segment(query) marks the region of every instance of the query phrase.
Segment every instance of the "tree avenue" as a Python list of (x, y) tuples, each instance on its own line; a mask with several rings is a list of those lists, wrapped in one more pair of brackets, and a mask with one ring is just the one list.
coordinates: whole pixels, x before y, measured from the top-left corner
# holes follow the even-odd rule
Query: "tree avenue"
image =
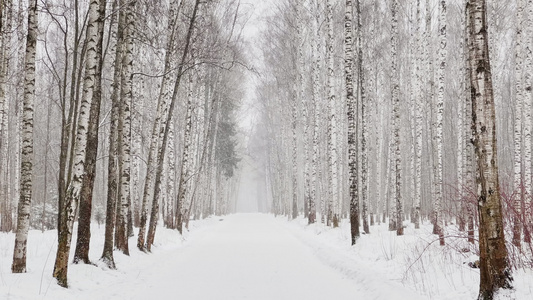
[[(157, 232), (163, 226), (183, 237), (192, 221), (237, 212), (244, 198), (258, 209), (297, 223), (303, 218), (307, 228), (326, 228), (335, 232), (349, 228), (350, 233), (340, 235), (357, 250), (384, 227), (394, 241), (409, 241), (409, 236), (429, 236), (424, 248), (436, 247), (475, 260), (464, 264), (480, 270), (478, 300), (496, 299), (501, 292), (513, 291), (513, 272), (528, 268), (532, 249), (533, 212), (532, 149), (533, 0), (516, 0), (509, 6), (500, 1), (470, 0), (451, 1), (439, 0), (374, 1), (366, 0), (281, 0), (260, 2), (245, 0), (133, 0), (40, 1), (0, 0), (0, 232), (15, 232), (11, 272), (20, 274), (39, 267), (27, 264), (30, 230), (58, 230), (53, 275), (59, 285), (68, 289), (69, 263), (103, 266), (112, 270), (121, 268), (114, 257), (141, 251), (149, 256), (160, 244)], [(102, 223), (102, 249), (90, 248), (96, 228)]]

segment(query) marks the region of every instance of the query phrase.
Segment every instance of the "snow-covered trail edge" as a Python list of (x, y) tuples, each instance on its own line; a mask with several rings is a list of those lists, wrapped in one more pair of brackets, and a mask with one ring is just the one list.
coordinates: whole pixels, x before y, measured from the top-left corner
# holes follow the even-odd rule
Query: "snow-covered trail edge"
[[(407, 299), (416, 300), (428, 299), (401, 283), (401, 278), (395, 278), (396, 271), (387, 273), (380, 272), (371, 261), (360, 259), (356, 259), (357, 254), (354, 250), (347, 247), (339, 247), (334, 243), (329, 243), (321, 238), (315, 232), (303, 230), (299, 222), (286, 222), (284, 217), (280, 221), (289, 232), (290, 232), (304, 244), (313, 250), (314, 255), (322, 261), (326, 265), (342, 274), (359, 286), (359, 288), (369, 294), (374, 295), (372, 299), (381, 300)], [(349, 239), (346, 239), (346, 243), (349, 243)]]

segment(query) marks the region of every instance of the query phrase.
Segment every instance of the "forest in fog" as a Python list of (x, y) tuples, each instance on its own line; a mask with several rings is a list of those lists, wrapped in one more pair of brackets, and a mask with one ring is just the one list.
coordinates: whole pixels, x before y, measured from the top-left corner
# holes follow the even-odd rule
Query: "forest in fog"
[[(263, 3), (247, 0), (0, 0), (0, 231), (16, 232), (11, 272), (26, 273), (28, 230), (57, 230), (57, 246), (53, 274), (60, 286), (68, 287), (67, 275), (70, 262), (90, 264), (89, 249), (93, 224), (105, 226), (103, 249), (100, 261), (112, 270), (116, 268), (114, 255), (135, 251), (152, 252), (158, 224), (182, 234), (193, 220), (235, 213), (241, 182), (253, 182), (258, 209), (291, 219), (306, 218), (308, 224), (320, 223), (335, 228), (349, 221), (351, 245), (357, 245), (381, 223), (401, 237), (405, 230), (431, 226), (435, 241), (442, 247), (464, 241), (457, 249), (480, 257), (470, 266), (480, 271), (479, 299), (492, 299), (499, 289), (512, 289), (512, 272), (531, 268), (533, 217), (532, 146), (533, 0), (498, 1), (494, 0), (274, 0)], [(243, 128), (242, 119), (251, 120), (250, 128)], [(246, 26), (258, 26), (251, 37)]]
[[(529, 1), (365, 1), (278, 1), (274, 12), (267, 19), (268, 28), (261, 34), (263, 68), (256, 92), (262, 108), (255, 136), (262, 144), (255, 149), (266, 165), (266, 192), (271, 195), (273, 213), (296, 216), (302, 212), (311, 223), (320, 222), (336, 227), (341, 219), (350, 218), (352, 245), (362, 233), (372, 234), (370, 226), (384, 222), (401, 236), (408, 221), (419, 229), (421, 223), (431, 222), (439, 243), (444, 246), (448, 237), (461, 238), (479, 246), (481, 261), (495, 259), (493, 275), (481, 274), (482, 278), (500, 287), (510, 287), (506, 274), (511, 266), (531, 268), (531, 216), (532, 210), (531, 111), (533, 3)], [(482, 285), (479, 299), (492, 299), (492, 295), (484, 294)], [(513, 253), (513, 258), (508, 261), (506, 252)], [(480, 42), (488, 41), (486, 50)]]
[[(232, 179), (238, 160), (236, 153), (236, 114), (243, 92), (237, 83), (243, 80), (245, 65), (238, 3), (234, 1), (173, 1), (158, 4), (151, 1), (9, 1), (2, 1), (2, 71), (0, 95), (2, 111), (1, 231), (11, 231), (18, 225), (13, 272), (25, 272), (25, 236), (30, 228), (43, 230), (58, 229), (58, 249), (54, 276), (66, 287), (70, 245), (77, 247), (74, 261), (88, 262), (90, 222), (106, 223), (106, 244), (102, 257), (113, 268), (113, 248), (129, 253), (128, 237), (133, 234), (133, 227), (140, 227), (137, 248), (150, 251), (160, 213), (165, 226), (182, 231), (192, 217), (226, 213), (234, 184)], [(74, 221), (78, 222), (78, 241), (71, 241)]]

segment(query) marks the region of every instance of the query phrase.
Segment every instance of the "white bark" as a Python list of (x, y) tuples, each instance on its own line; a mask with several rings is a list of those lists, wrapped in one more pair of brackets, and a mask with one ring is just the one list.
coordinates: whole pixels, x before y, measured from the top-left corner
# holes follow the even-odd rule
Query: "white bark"
[(292, 172), (291, 176), (292, 182), (292, 206), (291, 204), (292, 219), (297, 218), (298, 214), (298, 208), (297, 204), (298, 200), (298, 145), (298, 134), (297, 130), (298, 124), (297, 118), (298, 119), (297, 109), (298, 101), (298, 93), (295, 88), (291, 98), (293, 98), (289, 100), (291, 103), (291, 121), (292, 137), (291, 141), (292, 155), (291, 154)]
[[(418, 23), (416, 12), (419, 7), (419, 0), (409, 1), (412, 8), (409, 9), (409, 18), (413, 20), (414, 25), (410, 25), (408, 29), (410, 37), (408, 48), (409, 50), (408, 54), (410, 63), (409, 68), (409, 129), (410, 146), (409, 147), (409, 156), (408, 161), (409, 165), (408, 186), (409, 198), (412, 202), (412, 209), (410, 213), (411, 221), (412, 223), (416, 223), (416, 218), (413, 212), (416, 214), (416, 167), (416, 104), (417, 98), (416, 94), (417, 84), (417, 50), (418, 52), (417, 44), (418, 40), (416, 35), (417, 31), (412, 27), (416, 27)], [(413, 14), (413, 7), (415, 12)]]
[(369, 117), (367, 111), (370, 106), (367, 102), (365, 76), (364, 68), (363, 44), (362, 38), (363, 34), (361, 16), (360, 0), (357, 0), (357, 23), (358, 33), (357, 37), (358, 81), (358, 97), (361, 109), (360, 117), (361, 121), (361, 179), (362, 213), (363, 227), (366, 234), (370, 233), (368, 222), (368, 152), (367, 147), (368, 135), (367, 120)]
[(303, 138), (304, 156), (304, 212), (308, 218), (309, 216), (310, 194), (310, 162), (311, 158), (309, 152), (309, 130), (310, 120), (308, 106), (309, 101), (305, 96), (305, 81), (304, 77), (305, 67), (304, 46), (305, 42), (304, 21), (302, 15), (302, 11), (306, 8), (302, 6), (305, 4), (300, 2), (298, 14), (299, 19), (298, 22), (298, 77), (299, 97), (299, 101), (301, 105), (302, 111)]
[[(145, 92), (146, 88), (144, 76), (141, 76), (139, 84), (135, 86), (137, 89), (132, 104), (133, 105), (132, 112), (132, 131), (131, 135), (132, 139), (132, 147), (131, 151), (132, 161), (131, 169), (132, 173), (132, 194), (131, 192), (133, 209), (133, 225), (138, 228), (140, 221), (140, 204), (141, 196), (140, 179), (141, 173), (142, 151), (142, 135), (143, 125), (142, 110), (145, 104)], [(138, 51), (139, 55), (145, 55), (146, 51)], [(137, 67), (137, 71), (140, 72), (140, 67)]]
[(345, 3), (344, 29), (344, 68), (347, 108), (348, 126), (348, 153), (349, 175), (350, 216), (351, 230), (351, 242), (353, 246), (359, 236), (359, 206), (358, 183), (357, 138), (357, 104), (354, 92), (354, 76), (355, 62), (353, 26), (353, 1), (347, 0)]
[(126, 7), (124, 22), (124, 37), (122, 61), (121, 87), (118, 132), (118, 163), (119, 175), (117, 215), (116, 228), (115, 234), (117, 243), (116, 247), (128, 256), (129, 254), (127, 227), (127, 217), (131, 200), (131, 186), (130, 182), (131, 176), (131, 115), (132, 91), (133, 63), (133, 35), (135, 23), (134, 14), (135, 1), (130, 1)]
[(397, 51), (398, 45), (398, 19), (397, 15), (398, 11), (398, 4), (397, 0), (393, 0), (392, 5), (392, 19), (391, 38), (392, 64), (391, 71), (392, 93), (392, 99), (393, 111), (392, 115), (393, 121), (393, 135), (394, 157), (395, 192), (394, 197), (396, 208), (396, 227), (397, 235), (403, 235), (403, 227), (402, 223), (403, 219), (403, 211), (401, 193), (401, 176), (402, 172), (400, 130), (401, 125), (400, 118), (399, 80), (398, 65), (398, 55)]
[(327, 45), (327, 66), (328, 70), (327, 74), (329, 122), (329, 134), (328, 138), (329, 146), (329, 150), (328, 157), (329, 161), (330, 183), (330, 191), (329, 196), (331, 215), (331, 219), (333, 223), (333, 227), (337, 227), (339, 222), (340, 214), (338, 192), (338, 173), (337, 136), (337, 118), (335, 109), (336, 107), (335, 81), (334, 46), (333, 11), (333, 5), (332, 0), (327, 0), (326, 5), (327, 15), (326, 13), (327, 36), (328, 40)]
[[(186, 112), (186, 116), (184, 138), (183, 144), (184, 144), (181, 162), (181, 169), (177, 196), (178, 208), (176, 212), (178, 216), (176, 221), (178, 230), (181, 234), (183, 226), (183, 218), (188, 212), (185, 210), (188, 209), (187, 195), (188, 187), (188, 179), (190, 175), (191, 167), (190, 169), (191, 150), (192, 124), (193, 102), (193, 78), (191, 74), (189, 74), (188, 90)], [(217, 194), (217, 198), (220, 199), (221, 194)]]
[[(373, 38), (375, 33), (375, 18), (373, 18), (369, 25), (369, 34), (367, 35), (368, 43), (367, 57), (368, 67), (368, 88), (366, 89), (368, 92), (368, 113), (367, 117), (369, 124), (369, 174), (369, 195), (370, 225), (373, 226), (375, 224), (376, 218), (378, 212), (380, 192), (378, 190), (378, 185), (381, 170), (379, 146), (379, 130), (381, 127), (379, 122), (380, 112), (378, 105), (379, 101), (378, 93), (376, 89), (377, 85), (377, 69), (376, 64), (373, 60), (375, 56), (375, 39)], [(372, 14), (375, 15), (375, 5), (373, 5)]]
[(313, 153), (312, 162), (311, 189), (310, 212), (309, 223), (314, 223), (316, 220), (316, 204), (318, 196), (318, 189), (319, 181), (318, 174), (320, 166), (319, 155), (319, 134), (321, 113), (319, 104), (320, 98), (319, 92), (320, 70), (321, 60), (320, 51), (321, 47), (320, 42), (320, 32), (319, 28), (320, 20), (320, 0), (316, 0), (315, 12), (315, 16), (313, 24), (312, 45), (313, 61), (312, 68), (313, 86), (312, 96), (314, 107), (314, 117), (313, 140)]
[[(435, 156), (432, 138), (434, 136), (433, 131), (434, 126), (432, 125), (433, 119), (432, 115), (434, 110), (432, 107), (434, 102), (433, 99), (435, 98), (434, 83), (433, 56), (431, 39), (432, 40), (432, 8), (430, 0), (426, 0), (425, 7), (425, 25), (423, 41), (424, 75), (425, 82), (424, 91), (425, 104), (426, 120), (426, 149), (428, 149), (426, 163), (432, 167), (434, 164), (433, 157)], [(429, 166), (426, 176), (424, 176), (425, 180), (421, 182), (421, 186), (427, 186), (428, 191), (426, 195), (429, 199), (435, 199), (434, 190), (435, 186), (433, 184), (433, 168)]]
[(172, 119), (169, 125), (170, 127), (169, 131), (168, 154), (167, 158), (168, 166), (167, 178), (166, 197), (166, 201), (164, 210), (165, 210), (166, 217), (165, 224), (173, 229), (174, 225), (173, 217), (174, 215), (174, 200), (176, 195), (175, 191), (176, 169), (175, 144), (175, 137), (174, 122)]
[(62, 217), (64, 221), (60, 223), (63, 228), (58, 228), (59, 234), (59, 243), (56, 257), (56, 261), (53, 275), (58, 280), (58, 284), (67, 288), (67, 280), (68, 260), (71, 243), (73, 227), (81, 190), (82, 182), (85, 171), (85, 161), (87, 141), (87, 133), (90, 115), (90, 109), (96, 81), (95, 78), (96, 66), (99, 62), (97, 58), (97, 47), (98, 23), (100, 0), (91, 0), (89, 7), (89, 17), (87, 31), (87, 51), (85, 63), (85, 75), (83, 85), (83, 92), (79, 112), (76, 135), (74, 146), (73, 168), (70, 183), (67, 189), (65, 201), (65, 211)]
[[(378, 224), (382, 221), (379, 214), (380, 210), (384, 216), (386, 214), (386, 210), (382, 204), (386, 203), (386, 201), (383, 201), (383, 196), (387, 197), (386, 193), (382, 193), (383, 186), (387, 184), (385, 179), (385, 184), (383, 184), (383, 157), (385, 137), (381, 136), (378, 134), (376, 138), (377, 140), (376, 142), (378, 151), (377, 156), (377, 166), (376, 175), (377, 179), (376, 186), (376, 209), (375, 211), (377, 215)], [(381, 110), (376, 110), (379, 112), (379, 116), (378, 121), (380, 125), (383, 124), (384, 114), (383, 109)], [(376, 101), (376, 106), (380, 104)], [(385, 174), (389, 174), (386, 171)], [(380, 128), (380, 133), (381, 131), (381, 125)]]
[(501, 195), (498, 168), (498, 161), (496, 127), (496, 115), (493, 90), (491, 69), (488, 46), (486, 10), (486, 0), (470, 0), (467, 5), (467, 10), (469, 29), (469, 55), (472, 103), (472, 126), (474, 133), (473, 140), (477, 165), (477, 194), (479, 221), (480, 277), (480, 291), (478, 299), (483, 300), (493, 299), (494, 294), (501, 289), (512, 289), (511, 269), (508, 263), (508, 254), (505, 242)]
[(421, 195), (422, 188), (421, 184), (422, 168), (422, 149), (423, 115), (422, 80), (422, 53), (421, 36), (422, 34), (420, 26), (421, 21), (420, 0), (417, 0), (416, 9), (416, 28), (415, 33), (416, 37), (415, 66), (415, 89), (414, 93), (415, 101), (415, 172), (415, 194), (414, 203), (415, 213), (414, 218), (415, 228), (420, 228), (420, 217)]
[(525, 0), (518, 0), (517, 6), (516, 27), (515, 52), (515, 85), (516, 95), (515, 99), (514, 140), (514, 200), (513, 207), (516, 215), (514, 220), (513, 239), (513, 243), (518, 246), (520, 245), (522, 220), (520, 220), (522, 202), (524, 198), (524, 191), (523, 186), (524, 182), (523, 163), (523, 128), (524, 124), (523, 119), (524, 109), (523, 111), (524, 101), (524, 91), (522, 85), (524, 66), (524, 52), (523, 48), (524, 40), (524, 36), (523, 32), (525, 27), (523, 17), (525, 5)]
[(527, 0), (527, 22), (525, 25), (526, 30), (524, 36), (527, 37), (525, 45), (524, 84), (523, 107), (523, 146), (523, 157), (524, 183), (525, 195), (524, 206), (526, 209), (524, 213), (525, 218), (524, 222), (526, 227), (527, 225), (526, 241), (530, 242), (532, 226), (531, 196), (533, 196), (532, 183), (532, 136), (532, 119), (533, 83), (533, 43), (530, 38), (533, 34), (533, 0)]
[(0, 230), (4, 232), (10, 231), (12, 226), (12, 218), (10, 206), (11, 199), (7, 192), (9, 186), (8, 179), (8, 135), (8, 120), (9, 102), (6, 98), (6, 79), (9, 78), (11, 45), (12, 17), (12, 4), (11, 0), (4, 0), (2, 3), (0, 19), (0, 163), (0, 214)]
[(148, 217), (148, 210), (149, 200), (153, 198), (155, 175), (157, 164), (158, 150), (161, 142), (160, 139), (161, 118), (167, 114), (170, 97), (168, 92), (171, 84), (171, 80), (176, 73), (170, 72), (171, 68), (170, 64), (173, 53), (175, 38), (177, 29), (176, 26), (176, 18), (180, 1), (176, 0), (172, 0), (170, 4), (167, 29), (168, 33), (168, 38), (166, 44), (166, 50), (164, 68), (163, 72), (166, 76), (163, 76), (157, 104), (156, 115), (153, 125), (151, 134), (148, 159), (142, 200), (141, 205), (141, 211), (139, 231), (138, 235), (137, 246), (140, 250), (144, 251), (146, 246), (145, 243), (146, 228)]
[[(11, 2), (1, 1), (0, 14), (0, 120), (4, 120), (4, 116), (6, 116), (7, 112), (4, 107), (5, 107), (6, 99), (6, 79), (8, 75), (9, 61), (9, 55), (11, 51), (10, 42), (11, 21), (11, 17), (7, 17), (12, 13), (10, 8), (11, 6)], [(0, 137), (0, 148), (6, 142), (6, 138), (3, 132), (7, 124), (2, 121), (0, 124), (0, 131), (2, 134)], [(3, 167), (1, 170), (5, 170)]]
[(440, 244), (444, 246), (444, 232), (442, 211), (443, 191), (443, 129), (444, 107), (445, 72), (447, 51), (446, 46), (446, 0), (439, 0), (439, 19), (438, 17), (440, 47), (439, 48), (438, 90), (436, 118), (436, 151), (437, 149), (436, 158), (435, 188), (434, 211), (434, 227), (433, 232), (439, 235)]
[(23, 125), (21, 131), (21, 146), (20, 177), (20, 191), (18, 209), (17, 225), (12, 267), (11, 268), (13, 273), (22, 273), (26, 272), (26, 249), (30, 219), (30, 212), (32, 197), (32, 180), (34, 151), (33, 146), (34, 100), (35, 102), (35, 66), (36, 46), (38, 30), (37, 19), (37, 0), (29, 1), (28, 14), (28, 31), (26, 45), (24, 73), (23, 117)]
[[(465, 15), (464, 38), (465, 42), (464, 51), (464, 74), (462, 74), (465, 78), (465, 84), (464, 88), (465, 92), (465, 120), (463, 130), (465, 132), (463, 160), (463, 174), (465, 190), (471, 194), (476, 190), (475, 175), (474, 150), (473, 143), (474, 132), (470, 120), (472, 116), (472, 101), (470, 77), (470, 65), (468, 60), (469, 54), (469, 47), (470, 47), (468, 39), (470, 25), (467, 21), (467, 13), (465, 10)], [(469, 203), (470, 202), (466, 201), (466, 209), (467, 217), (466, 219), (468, 227), (468, 240), (470, 243), (474, 243), (474, 205)], [(465, 198), (470, 200), (470, 197)]]

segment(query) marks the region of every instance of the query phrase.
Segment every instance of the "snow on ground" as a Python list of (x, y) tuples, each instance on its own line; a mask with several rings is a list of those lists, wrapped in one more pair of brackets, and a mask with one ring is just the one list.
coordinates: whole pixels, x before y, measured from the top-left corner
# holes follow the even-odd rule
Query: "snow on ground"
[[(370, 235), (362, 234), (354, 247), (350, 246), (350, 223), (343, 219), (339, 228), (332, 228), (319, 223), (308, 225), (306, 219), (300, 218), (291, 222), (285, 222), (287, 228), (305, 244), (312, 248), (316, 256), (326, 264), (353, 280), (364, 289), (376, 293), (375, 299), (414, 299), (399, 292), (408, 290), (419, 295), (417, 299), (454, 300), (477, 299), (479, 284), (479, 269), (470, 268), (467, 263), (480, 259), (473, 254), (474, 248), (463, 238), (453, 233), (453, 227), (449, 225), (446, 240), (447, 246), (439, 246), (438, 237), (432, 234), (432, 225), (424, 223), (419, 230), (414, 230), (414, 225), (406, 222), (405, 235), (398, 238), (395, 231), (388, 231), (388, 224), (370, 226)], [(513, 272), (515, 290), (504, 293), (501, 299), (533, 300), (533, 271), (521, 269)], [(391, 291), (390, 298), (382, 297), (378, 293), (383, 290)]]
[[(147, 254), (137, 251), (135, 236), (129, 240), (131, 257), (114, 252), (118, 270), (110, 270), (98, 263), (103, 245), (104, 227), (93, 226), (90, 257), (97, 265), (69, 265), (69, 290), (58, 287), (51, 275), (55, 258), (57, 231), (31, 231), (28, 243), (28, 274), (11, 274), (10, 269), (15, 234), (0, 233), (0, 299), (200, 299), (257, 300), (312, 299), (411, 299), (476, 299), (479, 273), (465, 264), (472, 257), (455, 249), (463, 244), (443, 248), (432, 242), (429, 225), (416, 232), (408, 226), (405, 237), (397, 237), (383, 225), (371, 226), (371, 234), (362, 236), (354, 248), (349, 245), (349, 224), (344, 220), (339, 228), (333, 229), (320, 224), (308, 225), (303, 217), (291, 222), (282, 217), (260, 214), (239, 214), (191, 222), (190, 230), (181, 236), (175, 231), (159, 227), (152, 253)], [(505, 299), (533, 299), (532, 289), (533, 273), (529, 271), (514, 272), (516, 291)]]
[[(28, 242), (27, 263), (28, 272), (24, 274), (11, 274), (11, 269), (14, 241), (14, 233), (0, 233), (0, 299), (123, 299), (141, 299), (142, 295), (151, 294), (152, 296), (143, 299), (164, 299), (178, 292), (179, 284), (173, 280), (174, 274), (168, 272), (165, 268), (177, 258), (174, 254), (181, 249), (188, 247), (197, 235), (199, 236), (211, 230), (214, 225), (218, 225), (218, 219), (211, 218), (201, 221), (192, 221), (190, 225), (190, 231), (180, 236), (177, 231), (159, 227), (156, 233), (155, 243), (151, 254), (145, 254), (136, 249), (136, 236), (129, 239), (130, 257), (126, 256), (115, 250), (114, 255), (117, 270), (109, 270), (98, 261), (102, 253), (104, 237), (104, 225), (100, 226), (96, 225), (92, 226), (91, 239), (90, 260), (98, 266), (69, 264), (68, 280), (70, 288), (66, 289), (59, 287), (52, 275), (57, 247), (57, 230), (43, 232), (35, 230), (30, 231)], [(169, 286), (164, 292), (169, 293), (167, 297), (157, 297), (157, 291), (151, 290), (150, 285), (158, 281)], [(73, 256), (77, 230), (75, 227), (71, 255)], [(158, 274), (158, 270), (167, 271)]]

